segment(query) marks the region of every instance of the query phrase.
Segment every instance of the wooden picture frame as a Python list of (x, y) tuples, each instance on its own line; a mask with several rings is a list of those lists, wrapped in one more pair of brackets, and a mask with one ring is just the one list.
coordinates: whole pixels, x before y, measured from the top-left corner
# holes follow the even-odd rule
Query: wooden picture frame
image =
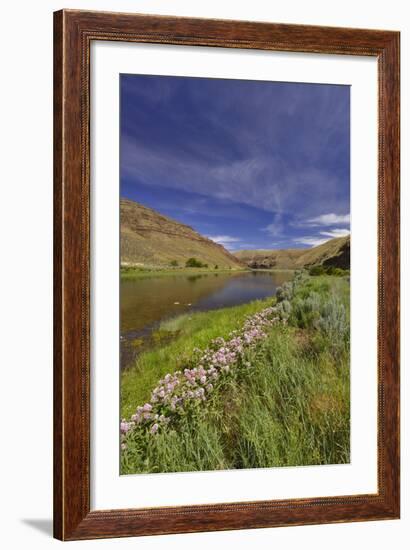
[[(399, 405), (399, 67), (399, 33), (390, 31), (167, 17), (131, 14), (63, 10), (54, 14), (54, 505), (54, 537), (67, 540), (266, 527), (293, 525), (360, 521), (398, 518), (400, 506)], [(90, 46), (93, 40), (137, 42), (330, 54), (369, 56), (377, 58), (378, 66), (379, 153), (378, 168), (378, 493), (288, 500), (246, 502), (140, 509), (90, 510), (90, 300), (89, 286), (90, 266), (90, 151), (89, 147), (90, 93)]]

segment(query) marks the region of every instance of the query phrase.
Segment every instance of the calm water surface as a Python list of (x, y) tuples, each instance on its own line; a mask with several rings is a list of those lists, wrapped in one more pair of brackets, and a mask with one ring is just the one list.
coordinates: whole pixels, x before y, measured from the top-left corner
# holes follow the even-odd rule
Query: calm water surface
[(274, 295), (278, 286), (291, 278), (292, 272), (242, 272), (233, 274), (227, 273), (182, 274), (156, 276), (154, 275), (136, 279), (126, 279), (121, 281), (121, 364), (126, 367), (135, 355), (135, 346), (130, 346), (130, 342), (138, 338), (145, 341), (152, 331), (158, 327), (160, 322), (187, 312), (204, 311), (211, 310), (243, 304), (258, 299), (262, 299)]

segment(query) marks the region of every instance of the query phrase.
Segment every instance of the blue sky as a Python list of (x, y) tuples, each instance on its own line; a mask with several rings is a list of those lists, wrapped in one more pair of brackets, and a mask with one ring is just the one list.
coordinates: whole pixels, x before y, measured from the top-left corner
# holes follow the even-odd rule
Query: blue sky
[(141, 203), (192, 227), (197, 231), (232, 250), (255, 248), (292, 248), (309, 247), (349, 232), (350, 194), (350, 86), (135, 75), (121, 75), (120, 168), (121, 196)]

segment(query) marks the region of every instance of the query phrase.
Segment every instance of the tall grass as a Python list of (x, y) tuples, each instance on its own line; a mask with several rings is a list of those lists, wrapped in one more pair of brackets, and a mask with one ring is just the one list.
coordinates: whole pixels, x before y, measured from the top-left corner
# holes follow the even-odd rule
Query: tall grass
[(317, 464), (333, 464), (347, 462), (349, 458), (349, 372), (345, 360), (335, 364), (331, 355), (326, 353), (312, 353), (312, 342), (296, 332), (286, 329), (274, 332), (255, 362), (255, 368), (251, 378), (247, 382), (246, 398), (242, 404), (239, 416), (238, 429), (238, 467), (249, 467), (286, 466)]
[[(127, 440), (127, 449), (122, 454), (122, 473), (151, 472), (167, 472), (346, 463), (350, 458), (349, 337), (349, 290), (347, 281), (330, 277), (316, 277), (301, 280), (292, 290), (291, 302), (292, 308), (289, 324), (274, 326), (263, 343), (247, 352), (246, 361), (251, 363), (251, 368), (239, 368), (218, 387), (207, 402), (188, 412), (176, 425), (153, 436), (136, 430)], [(340, 337), (343, 343), (335, 345)]]

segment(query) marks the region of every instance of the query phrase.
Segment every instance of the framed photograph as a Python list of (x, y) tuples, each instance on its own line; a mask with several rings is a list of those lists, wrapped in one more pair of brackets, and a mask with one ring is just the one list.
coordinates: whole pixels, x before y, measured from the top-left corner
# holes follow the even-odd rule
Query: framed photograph
[(54, 15), (54, 537), (67, 540), (389, 519), (400, 517), (399, 437), (399, 32), (65, 10)]

